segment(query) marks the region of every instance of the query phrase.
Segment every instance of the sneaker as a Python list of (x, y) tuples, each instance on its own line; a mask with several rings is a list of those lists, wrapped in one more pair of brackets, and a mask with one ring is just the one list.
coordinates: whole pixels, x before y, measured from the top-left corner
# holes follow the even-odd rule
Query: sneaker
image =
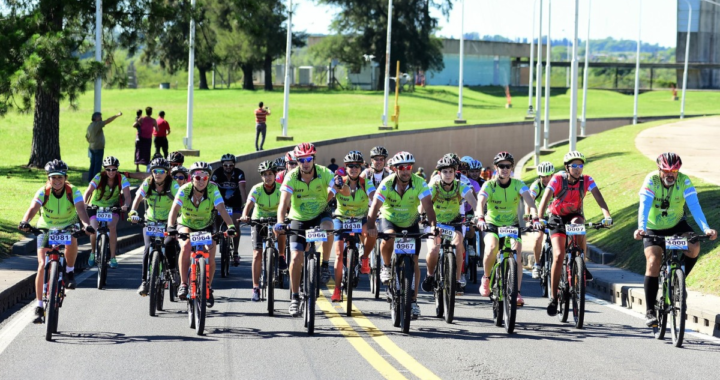
[(290, 315), (293, 317), (297, 317), (299, 314), (299, 299), (292, 299), (290, 303), (289, 308), (288, 310)]
[(334, 302), (341, 302), (342, 298), (342, 295), (340, 287), (336, 286), (334, 289), (333, 296), (332, 294), (331, 301)]
[(112, 268), (114, 269), (118, 267), (118, 263), (115, 257), (114, 257), (110, 259), (110, 268)]
[(69, 289), (75, 289), (76, 287), (76, 283), (74, 277), (74, 271), (72, 272), (67, 272), (65, 275), (66, 288)]
[(260, 289), (258, 288), (253, 288), (252, 290), (252, 294), (251, 301), (254, 302), (259, 302), (260, 300)]
[(325, 284), (329, 281), (330, 277), (329, 265), (324, 265), (321, 267), (321, 271), (320, 278), (321, 283)]
[(517, 306), (520, 307), (524, 306), (524, 300), (520, 293), (519, 294), (518, 292), (516, 302), (517, 300)]
[(187, 300), (188, 292), (188, 288), (187, 284), (183, 283), (181, 283), (178, 289), (177, 297), (181, 300), (185, 301)]
[(137, 292), (139, 295), (144, 297), (148, 295), (149, 286), (147, 281), (142, 281), (142, 282), (137, 291)]
[(383, 266), (380, 273), (380, 278), (382, 283), (386, 285), (390, 280), (391, 276), (390, 267), (384, 266)]
[(423, 291), (428, 292), (432, 292), (435, 286), (435, 281), (434, 276), (426, 276), (426, 277), (421, 284), (421, 287)]
[(464, 286), (459, 282), (457, 282), (456, 285), (456, 296), (460, 296), (464, 295)]
[(532, 277), (533, 279), (537, 279), (540, 278), (541, 267), (537, 264), (536, 263), (533, 267), (532, 272)]
[(278, 269), (281, 270), (287, 270), (288, 267), (285, 258), (285, 256), (279, 256), (278, 265)]
[(490, 295), (489, 282), (489, 278), (484, 276), (483, 276), (481, 280), (481, 284), (479, 290), (480, 294), (482, 297), (486, 297)]
[(370, 274), (371, 272), (371, 270), (369, 262), (369, 257), (363, 257), (365, 258), (361, 258), (361, 273), (364, 274)]
[(416, 301), (412, 303), (411, 308), (412, 309), (411, 312), (412, 319), (418, 319), (421, 314), (421, 312), (419, 306)]
[(463, 273), (460, 278), (458, 282), (459, 286), (463, 288), (467, 285), (466, 275)]
[(89, 255), (88, 264), (89, 267), (93, 267), (96, 265), (95, 256), (95, 255), (92, 251)]
[(33, 323), (36, 324), (40, 324), (44, 323), (44, 310), (41, 306), (36, 306), (34, 313)]
[(658, 324), (658, 319), (656, 318), (655, 311), (653, 310), (647, 310), (645, 318), (647, 328), (648, 327), (656, 327)]
[(215, 300), (214, 299), (213, 290), (212, 288), (208, 289), (210, 290), (209, 298), (207, 299), (206, 304), (208, 308), (212, 308), (214, 305)]
[(558, 304), (558, 300), (556, 298), (551, 298), (547, 307), (547, 314), (552, 317), (557, 315)]
[(240, 263), (240, 256), (238, 254), (234, 254), (233, 257), (233, 266), (238, 267)]

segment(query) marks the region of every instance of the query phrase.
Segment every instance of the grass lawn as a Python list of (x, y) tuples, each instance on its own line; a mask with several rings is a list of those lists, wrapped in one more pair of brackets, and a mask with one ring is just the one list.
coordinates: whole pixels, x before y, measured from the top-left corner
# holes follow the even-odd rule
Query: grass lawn
[[(655, 163), (637, 150), (634, 141), (639, 132), (651, 127), (667, 123), (667, 121), (655, 122), (619, 128), (595, 135), (578, 142), (577, 149), (585, 154), (589, 164), (583, 173), (592, 176), (597, 183), (608, 205), (615, 225), (613, 229), (589, 232), (589, 241), (604, 250), (617, 254), (615, 265), (643, 274), (646, 267), (642, 242), (633, 239), (632, 234), (637, 227), (637, 219), (639, 198), (638, 193), (643, 180), (648, 173), (656, 169)], [(691, 289), (720, 296), (720, 283), (717, 279), (717, 274), (720, 269), (720, 243), (717, 241), (702, 243), (701, 257), (688, 280), (688, 284)], [(717, 211), (720, 206), (720, 188), (691, 175), (693, 183), (697, 189), (701, 205), (711, 227), (720, 226), (720, 216)], [(592, 196), (587, 195), (585, 205), (585, 213), (588, 221), (600, 221), (603, 215)], [(557, 169), (562, 168), (563, 155), (567, 152), (567, 145), (557, 146), (555, 153), (543, 157), (541, 161), (551, 161)], [(537, 177), (533, 170), (523, 174), (523, 179), (529, 184)], [(701, 231), (686, 209), (690, 224), (697, 232)]]
[[(223, 153), (241, 154), (254, 151), (254, 123), (253, 112), (259, 101), (264, 101), (273, 113), (268, 120), (268, 132), (265, 149), (288, 145), (274, 140), (281, 132), (279, 120), (282, 116), (282, 92), (231, 90), (195, 91), (193, 148), (201, 150), (201, 159), (209, 161), (218, 160)], [(293, 90), (290, 100), (289, 134), (295, 137), (295, 142), (324, 140), (337, 137), (377, 133), (382, 113), (382, 92), (341, 92)], [(169, 137), (170, 150), (181, 148), (186, 126), (186, 90), (127, 89), (123, 90), (104, 90), (102, 104), (105, 118), (122, 111), (124, 115), (105, 127), (107, 144), (105, 154), (118, 157), (124, 169), (133, 170), (135, 130), (131, 128), (136, 109), (152, 106), (156, 114), (163, 109), (173, 131)], [(33, 114), (19, 114), (12, 112), (0, 120), (0, 156), (4, 158), (0, 166), (0, 178), (4, 178), (4, 194), (0, 201), (0, 231), (11, 231), (25, 212), (32, 193), (44, 183), (43, 173), (30, 172), (22, 168), (29, 158), (32, 133)], [(420, 129), (453, 125), (457, 110), (457, 87), (433, 86), (419, 89), (413, 93), (401, 94), (401, 130)], [(464, 117), (470, 124), (523, 121), (527, 110), (527, 89), (512, 95), (514, 108), (506, 109), (504, 89), (497, 87), (476, 87), (464, 89)], [(80, 97), (78, 111), (70, 110), (67, 103), (61, 104), (60, 133), (62, 157), (73, 170), (86, 171), (89, 166), (85, 134), (93, 109), (93, 92), (89, 91)], [(633, 97), (611, 91), (589, 90), (588, 117), (607, 117), (628, 116), (632, 114)], [(679, 102), (672, 102), (669, 91), (640, 94), (639, 108), (641, 116), (671, 115), (679, 113)], [(720, 92), (692, 92), (687, 93), (686, 114), (718, 112), (716, 106), (720, 102)], [(569, 93), (564, 90), (554, 90), (551, 97), (551, 119), (567, 119), (569, 114)], [(84, 187), (76, 176), (71, 181)], [(389, 107), (393, 110), (393, 98)]]

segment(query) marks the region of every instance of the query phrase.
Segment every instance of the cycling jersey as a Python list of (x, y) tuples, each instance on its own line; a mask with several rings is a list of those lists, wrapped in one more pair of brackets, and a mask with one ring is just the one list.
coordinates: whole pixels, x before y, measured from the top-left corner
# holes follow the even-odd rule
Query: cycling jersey
[(213, 221), (213, 215), (212, 210), (220, 204), (225, 204), (219, 190), (216, 185), (209, 183), (206, 188), (203, 196), (200, 202), (197, 206), (192, 202), (193, 187), (193, 183), (188, 183), (180, 187), (175, 198), (174, 203), (181, 206), (180, 216), (178, 219), (178, 224), (188, 227), (194, 230), (201, 230), (211, 225)]
[(381, 217), (396, 226), (405, 228), (413, 225), (417, 220), (419, 215), (418, 208), (422, 199), (432, 195), (427, 183), (419, 176), (412, 174), (410, 182), (405, 192), (402, 196), (397, 192), (397, 174), (392, 174), (382, 181), (378, 189), (375, 194), (375, 200), (382, 203), (381, 212)]
[[(337, 191), (335, 195), (337, 202), (337, 208), (334, 214), (338, 216), (361, 218), (367, 216), (368, 210), (368, 203), (369, 197), (372, 192), (377, 190), (371, 181), (367, 181), (362, 178), (358, 178), (359, 181), (358, 186), (355, 191), (351, 191), (350, 195), (346, 196)], [(343, 178), (344, 182), (349, 186), (350, 181), (347, 176)], [(335, 193), (336, 189), (332, 188), (332, 189)]]
[(528, 189), (524, 182), (517, 179), (511, 178), (507, 185), (503, 186), (498, 179), (493, 179), (486, 182), (481, 189), (480, 196), (484, 196), (487, 200), (487, 213), (485, 217), (487, 222), (496, 226), (510, 226), (518, 224), (518, 206), (522, 196)]
[(53, 191), (50, 191), (47, 202), (43, 205), (45, 197), (45, 187), (40, 188), (35, 194), (34, 201), (38, 203), (42, 206), (40, 210), (40, 217), (35, 228), (44, 229), (62, 229), (78, 221), (75, 204), (85, 201), (82, 194), (76, 187), (67, 183), (71, 190), (72, 202), (67, 198), (65, 186), (59, 196), (55, 195)]
[[(541, 179), (537, 178), (531, 185), (529, 189), (530, 195), (534, 198), (536, 207), (538, 209), (544, 195), (547, 186), (544, 186)], [(551, 201), (553, 198), (551, 195)]]
[(563, 178), (564, 172), (555, 173), (545, 189), (552, 192), (554, 198), (548, 209), (551, 214), (562, 216), (566, 216), (574, 214), (583, 214), (583, 200), (584, 196), (587, 192), (591, 191), (597, 187), (592, 177), (583, 174), (583, 183), (582, 196), (580, 193), (580, 179), (573, 184), (568, 183), (566, 192), (563, 196), (558, 198), (563, 186)]
[(218, 168), (212, 173), (211, 181), (215, 183), (224, 199), (224, 203), (229, 207), (238, 208), (242, 206), (243, 199), (239, 187), (239, 183), (245, 183), (246, 181), (244, 172), (238, 168), (234, 168), (232, 172), (228, 175), (223, 168)]
[(95, 190), (89, 203), (91, 205), (101, 207), (110, 207), (118, 205), (121, 192), (125, 189), (130, 187), (130, 184), (128, 180), (124, 175), (117, 173), (115, 177), (115, 181), (120, 180), (120, 186), (115, 186), (111, 189), (106, 185), (104, 190), (99, 188), (102, 176), (108, 176), (104, 171), (96, 175), (90, 183), (90, 184)]
[(276, 175), (276, 183), (281, 184), (283, 183), (285, 175), (287, 172), (287, 170), (281, 170), (283, 171), (279, 171)]
[(269, 218), (275, 218), (277, 215), (277, 210), (280, 199), (280, 194), (279, 187), (275, 183), (271, 192), (269, 193), (262, 182), (255, 185), (251, 190), (248, 196), (250, 201), (252, 201), (255, 205), (251, 217), (252, 219)]
[(685, 219), (684, 207), (686, 203), (694, 218), (703, 231), (710, 228), (702, 211), (697, 196), (697, 192), (690, 179), (687, 175), (679, 173), (675, 184), (669, 189), (664, 186), (658, 172), (651, 172), (646, 177), (639, 193), (640, 197), (640, 205), (638, 219), (638, 229), (664, 230), (672, 228)]
[[(473, 180), (472, 178), (468, 177), (469, 185), (468, 187), (472, 187), (471, 190), (475, 193), (473, 193), (476, 198), (481, 188), (481, 184), (477, 181)], [(463, 200), (464, 206), (464, 210), (465, 214), (473, 213), (472, 212), (472, 207), (468, 202), (464, 201)]]
[(377, 173), (376, 174), (375, 169), (371, 168), (365, 169), (363, 173), (361, 173), (361, 177), (365, 178), (367, 182), (371, 182), (374, 187), (378, 188), (381, 182), (390, 175), (393, 173), (387, 168), (383, 168), (381, 172)]
[(435, 212), (437, 221), (439, 223), (450, 223), (459, 217), (461, 213), (460, 207), (466, 194), (472, 191), (470, 187), (461, 183), (457, 180), (453, 180), (453, 184), (450, 189), (446, 191), (442, 186), (441, 182), (437, 182), (434, 186), (430, 188), (433, 199), (433, 208)]
[(180, 187), (175, 181), (172, 181), (169, 191), (160, 193), (154, 188), (150, 192), (150, 184), (151, 178), (147, 178), (142, 184), (138, 191), (145, 199), (146, 205), (145, 219), (153, 222), (164, 221), (168, 220), (170, 210), (174, 199)]
[(328, 196), (327, 189), (333, 181), (333, 173), (328, 168), (316, 164), (314, 167), (314, 176), (309, 183), (303, 182), (301, 178), (301, 172), (299, 167), (294, 169), (285, 175), (284, 181), (280, 190), (287, 192), (291, 195), (291, 201), (290, 212), (288, 216), (291, 220), (308, 221), (317, 217), (326, 209)]
[[(458, 171), (459, 172), (456, 172), (455, 178), (465, 185), (470, 186), (471, 184), (469, 177), (466, 176), (462, 174)], [(437, 170), (436, 170), (431, 177), (429, 184), (431, 186), (436, 182), (441, 180), (441, 176)]]

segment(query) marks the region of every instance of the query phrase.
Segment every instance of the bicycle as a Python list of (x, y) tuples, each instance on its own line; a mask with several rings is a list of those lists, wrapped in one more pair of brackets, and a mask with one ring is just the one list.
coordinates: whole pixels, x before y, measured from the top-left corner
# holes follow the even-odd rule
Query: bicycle
[(179, 269), (176, 268), (171, 270), (167, 256), (165, 254), (164, 239), (166, 235), (166, 223), (160, 222), (150, 222), (143, 220), (137, 223), (147, 228), (145, 234), (152, 239), (150, 255), (149, 257), (150, 261), (148, 268), (149, 289), (148, 293), (149, 299), (149, 316), (155, 316), (157, 311), (162, 311), (164, 306), (164, 301), (165, 289), (169, 288), (170, 299), (171, 303), (176, 301), (177, 287), (179, 276)]
[(61, 230), (53, 229), (46, 231), (41, 230), (33, 227), (29, 227), (29, 231), (36, 235), (47, 233), (48, 239), (48, 244), (51, 246), (50, 251), (46, 252), (44, 278), (44, 289), (43, 296), (46, 331), (45, 338), (47, 342), (52, 340), (52, 334), (56, 334), (59, 320), (59, 310), (65, 298), (65, 288), (64, 275), (66, 272), (66, 263), (64, 257), (64, 251), (66, 246), (72, 244), (72, 237), (78, 238), (85, 233), (78, 225), (72, 225), (65, 229)]
[(267, 230), (267, 234), (263, 240), (264, 249), (262, 255), (260, 280), (261, 300), (267, 300), (268, 313), (269, 317), (274, 315), (274, 294), (276, 285), (278, 280), (282, 281), (281, 277), (282, 275), (279, 269), (279, 253), (276, 247), (277, 240), (273, 231), (273, 227), (276, 223), (276, 218), (260, 218), (262, 219), (250, 220), (246, 225), (255, 226), (261, 226)]
[(584, 252), (577, 242), (577, 236), (586, 235), (586, 227), (597, 230), (611, 227), (598, 223), (571, 224), (561, 225), (549, 223), (548, 226), (551, 229), (559, 227), (564, 227), (566, 235), (565, 259), (563, 263), (558, 290), (558, 317), (561, 322), (568, 322), (570, 303), (572, 300), (572, 305), (574, 324), (577, 329), (582, 329), (584, 321), (585, 303), (586, 284), (588, 280), (587, 276), (588, 272), (584, 260)]
[(362, 221), (355, 218), (342, 219), (342, 229), (332, 231), (340, 235), (342, 240), (346, 243), (343, 252), (343, 272), (342, 281), (340, 285), (346, 296), (346, 316), (352, 316), (352, 297), (353, 289), (358, 286), (360, 272), (358, 243), (360, 243), (359, 236), (362, 232)]
[(548, 297), (549, 294), (552, 267), (553, 257), (552, 245), (549, 231), (546, 227), (545, 232), (545, 239), (544, 244), (541, 251), (540, 259), (542, 264), (540, 272), (539, 283), (541, 287), (542, 297)]
[(378, 239), (385, 240), (395, 238), (393, 253), (391, 261), (391, 278), (389, 284), (386, 288), (390, 299), (391, 318), (394, 326), (399, 327), (404, 334), (408, 334), (412, 315), (411, 311), (414, 293), (414, 283), (415, 267), (413, 257), (419, 254), (417, 248), (421, 239), (436, 236), (430, 233), (409, 233), (406, 229), (399, 233), (378, 233)]
[(108, 223), (113, 221), (113, 214), (122, 210), (121, 207), (107, 207), (89, 206), (87, 210), (92, 210), (96, 211), (96, 219), (99, 225), (97, 230), (96, 247), (96, 263), (98, 266), (97, 289), (101, 290), (106, 287), (107, 271), (110, 259), (109, 240), (110, 242)]
[(646, 238), (661, 239), (665, 241), (665, 247), (662, 262), (658, 279), (660, 292), (658, 292), (658, 298), (654, 306), (658, 317), (658, 324), (653, 327), (653, 333), (656, 339), (663, 340), (665, 336), (669, 314), (671, 321), (672, 342), (675, 347), (681, 347), (683, 342), (687, 307), (686, 303), (687, 295), (685, 288), (684, 253), (688, 248), (688, 243), (695, 243), (701, 240), (709, 239), (709, 236), (692, 234), (688, 236), (667, 236), (645, 235)]
[(474, 224), (470, 221), (465, 222), (442, 224), (438, 223), (437, 227), (441, 230), (441, 242), (440, 253), (434, 273), (435, 282), (433, 294), (435, 299), (436, 315), (439, 318), (444, 318), (445, 322), (449, 324), (453, 322), (456, 292), (459, 290), (457, 275), (456, 248), (452, 243), (456, 227), (471, 226)]
[[(484, 251), (483, 241), (480, 237), (476, 236), (475, 245), (471, 245), (468, 243), (468, 239), (464, 239), (464, 242), (466, 255), (464, 265), (465, 265), (464, 272), (468, 278), (468, 281), (474, 283), (472, 284), (477, 284), (478, 278), (478, 268), (483, 266), (482, 258), (482, 254)], [(476, 254), (474, 255), (470, 255), (466, 254), (471, 251), (470, 250), (471, 246)], [(476, 235), (479, 235), (476, 230)]]
[(228, 237), (226, 232), (219, 232), (212, 234), (209, 232), (200, 231), (188, 233), (178, 233), (178, 238), (183, 240), (190, 239), (192, 252), (189, 273), (189, 289), (187, 303), (187, 309), (190, 328), (195, 328), (197, 335), (203, 335), (206, 316), (207, 301), (210, 296), (210, 270), (209, 255), (207, 247), (212, 245), (213, 240), (217, 242), (220, 236)]
[(383, 265), (382, 258), (380, 251), (380, 242), (378, 238), (375, 245), (373, 254), (370, 255), (370, 264), (371, 268), (370, 279), (370, 288), (371, 294), (373, 294), (375, 299), (379, 299), (380, 295), (380, 289), (382, 284), (380, 278), (380, 272)]
[[(234, 252), (234, 242), (233, 238), (227, 238), (223, 235), (220, 235), (220, 241), (219, 239), (218, 244), (220, 255), (220, 260), (221, 278), (229, 277), (229, 271), (231, 256), (231, 252)], [(222, 227), (226, 224), (224, 223), (216, 224), (215, 233), (222, 232)], [(232, 216), (234, 210), (230, 207), (225, 207), (229, 215)], [(213, 219), (214, 221), (217, 215), (217, 211), (213, 209)]]

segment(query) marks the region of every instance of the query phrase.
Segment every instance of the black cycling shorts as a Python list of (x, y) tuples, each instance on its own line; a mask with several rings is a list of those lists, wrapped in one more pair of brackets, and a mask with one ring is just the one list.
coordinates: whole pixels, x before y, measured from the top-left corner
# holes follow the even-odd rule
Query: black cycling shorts
[[(326, 210), (316, 217), (316, 218), (306, 221), (291, 220), (290, 224), (290, 228), (296, 230), (305, 230), (320, 226), (320, 224), (326, 221), (332, 222), (332, 216), (330, 212)], [(306, 247), (306, 241), (304, 236), (290, 235), (290, 247), (292, 251), (305, 251)]]
[(581, 214), (571, 214), (566, 216), (562, 216), (551, 214), (548, 220), (548, 224), (556, 224), (556, 226), (550, 228), (550, 236), (552, 237), (557, 235), (561, 235), (566, 236), (565, 227), (566, 224), (571, 224), (571, 222), (574, 218), (579, 217), (584, 219), (584, 216)]
[[(677, 224), (673, 227), (668, 229), (658, 230), (647, 229), (647, 235), (670, 236), (677, 236), (682, 235), (689, 232), (694, 232), (692, 228), (684, 218)], [(653, 246), (658, 246), (664, 249), (665, 245), (664, 239), (659, 239), (643, 238), (644, 249)]]

